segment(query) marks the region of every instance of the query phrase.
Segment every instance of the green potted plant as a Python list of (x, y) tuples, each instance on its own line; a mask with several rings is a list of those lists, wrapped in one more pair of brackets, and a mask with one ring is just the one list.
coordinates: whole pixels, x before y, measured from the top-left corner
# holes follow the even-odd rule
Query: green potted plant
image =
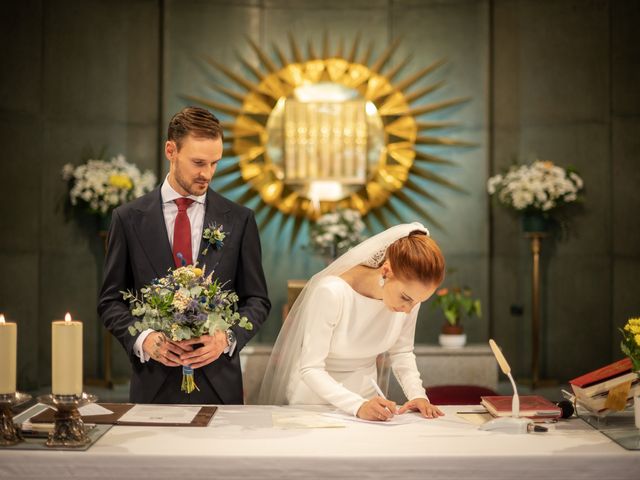
[(474, 316), (481, 317), (482, 315), (480, 300), (472, 297), (471, 289), (467, 287), (452, 286), (438, 289), (431, 307), (439, 309), (444, 313), (446, 321), (442, 328), (439, 337), (439, 344), (446, 347), (460, 347), (466, 345), (466, 336), (461, 321), (466, 317), (471, 318)]

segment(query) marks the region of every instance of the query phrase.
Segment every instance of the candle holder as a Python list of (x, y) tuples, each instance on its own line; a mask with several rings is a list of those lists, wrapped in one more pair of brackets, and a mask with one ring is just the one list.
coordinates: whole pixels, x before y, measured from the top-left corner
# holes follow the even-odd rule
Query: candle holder
[(48, 447), (83, 447), (90, 443), (90, 439), (87, 433), (87, 429), (82, 420), (78, 408), (96, 401), (98, 397), (83, 392), (81, 395), (56, 395), (50, 394), (37, 397), (39, 402), (49, 406), (56, 410), (54, 417), (55, 421), (53, 432), (49, 433), (49, 437), (45, 445)]
[(32, 398), (29, 394), (18, 392), (7, 394), (0, 394), (0, 446), (7, 446), (14, 445), (23, 440), (19, 430), (15, 426), (13, 422), (13, 415), (12, 408), (28, 401)]

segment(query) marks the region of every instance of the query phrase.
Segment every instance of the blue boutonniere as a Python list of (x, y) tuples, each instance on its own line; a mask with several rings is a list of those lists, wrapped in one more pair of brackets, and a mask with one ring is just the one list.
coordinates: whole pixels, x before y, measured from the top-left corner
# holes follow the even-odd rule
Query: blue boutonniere
[(204, 229), (203, 234), (203, 239), (208, 242), (206, 247), (202, 252), (203, 255), (206, 255), (210, 246), (212, 246), (217, 250), (223, 247), (226, 234), (223, 230), (223, 226), (215, 223), (211, 223), (208, 227)]

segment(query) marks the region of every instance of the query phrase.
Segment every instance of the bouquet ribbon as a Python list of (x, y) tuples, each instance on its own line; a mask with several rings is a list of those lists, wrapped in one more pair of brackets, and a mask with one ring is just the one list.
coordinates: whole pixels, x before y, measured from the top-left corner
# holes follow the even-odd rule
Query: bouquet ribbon
[(200, 391), (194, 380), (194, 372), (192, 368), (188, 366), (183, 366), (182, 370), (183, 372), (183, 376), (182, 381), (181, 390), (189, 394), (196, 390)]

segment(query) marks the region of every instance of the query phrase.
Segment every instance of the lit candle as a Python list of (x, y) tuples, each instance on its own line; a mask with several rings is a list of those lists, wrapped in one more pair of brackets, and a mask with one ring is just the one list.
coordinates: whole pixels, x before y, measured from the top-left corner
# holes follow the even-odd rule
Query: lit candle
[(13, 322), (6, 322), (4, 315), (0, 314), (0, 394), (11, 394), (16, 392), (16, 375), (17, 325)]
[(81, 395), (83, 390), (82, 379), (82, 322), (78, 321), (72, 321), (71, 315), (67, 313), (64, 321), (58, 320), (52, 322), (52, 394), (57, 395)]

